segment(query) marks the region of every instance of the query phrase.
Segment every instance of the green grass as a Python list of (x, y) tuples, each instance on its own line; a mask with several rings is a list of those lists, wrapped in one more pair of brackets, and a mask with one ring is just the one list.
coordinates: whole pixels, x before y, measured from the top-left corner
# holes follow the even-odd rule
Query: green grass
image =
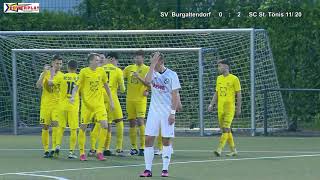
[[(212, 151), (217, 145), (218, 141), (218, 137), (177, 137), (174, 142), (174, 147), (175, 151), (172, 157), (172, 164), (169, 170), (171, 176), (167, 179), (188, 180), (224, 179), (267, 180), (281, 179), (300, 180), (314, 180), (319, 179), (320, 175), (319, 167), (320, 157), (320, 138), (295, 138), (273, 137), (238, 137), (235, 139), (239, 152), (239, 156), (235, 158), (228, 158), (224, 156), (218, 158), (213, 155)], [(41, 142), (39, 136), (0, 136), (0, 180), (5, 179), (11, 180), (30, 179), (51, 179), (47, 177), (23, 176), (16, 173), (23, 172), (28, 172), (29, 175), (33, 174), (40, 175), (62, 177), (66, 179), (86, 180), (89, 179), (111, 179), (122, 180), (141, 179), (137, 176), (144, 168), (144, 161), (143, 157), (133, 156), (135, 157), (110, 157), (104, 162), (100, 162), (93, 158), (86, 162), (81, 162), (78, 160), (70, 160), (66, 158), (68, 151), (63, 151), (58, 159), (46, 159), (42, 158)], [(155, 156), (153, 171), (154, 177), (149, 179), (166, 179), (159, 176), (162, 166), (161, 157)], [(125, 148), (129, 150), (128, 140), (126, 137), (125, 142)], [(65, 138), (63, 148), (68, 147), (67, 138)]]

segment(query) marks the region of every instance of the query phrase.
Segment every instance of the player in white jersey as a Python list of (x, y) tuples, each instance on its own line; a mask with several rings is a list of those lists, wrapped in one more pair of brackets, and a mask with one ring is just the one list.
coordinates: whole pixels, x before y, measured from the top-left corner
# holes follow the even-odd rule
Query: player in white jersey
[(161, 175), (163, 177), (168, 177), (168, 168), (170, 161), (172, 150), (170, 146), (170, 138), (174, 138), (174, 130), (175, 116), (176, 110), (179, 105), (179, 89), (181, 88), (177, 74), (177, 73), (169, 69), (164, 66), (164, 56), (157, 51), (153, 56), (151, 60), (150, 70), (146, 76), (145, 82), (151, 86), (151, 101), (148, 114), (145, 133), (146, 137), (146, 145), (144, 153), (144, 156), (146, 168), (144, 172), (140, 174), (140, 177), (152, 177), (152, 163), (154, 156), (154, 148), (153, 146), (155, 137), (159, 135), (159, 131), (161, 130), (162, 139), (163, 145), (163, 151), (162, 155), (163, 163), (163, 167)]

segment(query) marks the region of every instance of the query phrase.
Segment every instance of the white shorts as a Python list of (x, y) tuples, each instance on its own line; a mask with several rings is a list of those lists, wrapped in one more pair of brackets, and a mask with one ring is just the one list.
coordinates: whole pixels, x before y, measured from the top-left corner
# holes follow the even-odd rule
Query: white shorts
[(165, 113), (153, 112), (149, 112), (148, 115), (146, 124), (145, 135), (152, 136), (159, 136), (159, 132), (161, 128), (161, 136), (164, 137), (169, 138), (174, 137), (174, 124), (170, 125), (169, 124), (168, 120), (170, 113), (166, 114)]

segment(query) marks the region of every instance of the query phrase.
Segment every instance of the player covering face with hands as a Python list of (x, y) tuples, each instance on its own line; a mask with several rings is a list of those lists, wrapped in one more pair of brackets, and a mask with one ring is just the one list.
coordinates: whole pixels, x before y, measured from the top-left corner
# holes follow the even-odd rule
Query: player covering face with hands
[(164, 56), (158, 52), (157, 52), (152, 55), (150, 69), (146, 76), (145, 81), (151, 88), (151, 101), (148, 114), (145, 135), (146, 133), (146, 144), (144, 157), (145, 161), (145, 171), (140, 174), (140, 177), (152, 177), (152, 163), (154, 156), (154, 148), (153, 146), (155, 137), (159, 135), (159, 131), (161, 131), (162, 138), (163, 144), (163, 154), (162, 152), (163, 166), (161, 176), (164, 177), (168, 177), (168, 169), (171, 157), (172, 151), (170, 144), (170, 139), (174, 137), (174, 125), (176, 117), (176, 111), (179, 104), (179, 96), (178, 92), (181, 87), (178, 78), (177, 73), (165, 67), (164, 63), (165, 61)]

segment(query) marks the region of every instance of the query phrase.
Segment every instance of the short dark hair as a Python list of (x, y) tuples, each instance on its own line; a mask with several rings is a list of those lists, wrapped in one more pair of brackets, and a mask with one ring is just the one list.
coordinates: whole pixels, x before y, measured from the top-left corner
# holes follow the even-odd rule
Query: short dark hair
[(218, 64), (224, 64), (230, 66), (230, 60), (228, 58), (224, 58), (219, 60), (218, 59)]
[(101, 56), (99, 54), (95, 53), (90, 53), (89, 55), (88, 53), (87, 61), (89, 62), (95, 58), (97, 56)]
[(73, 60), (69, 60), (71, 61), (68, 61), (68, 68), (74, 70), (76, 70), (78, 66), (78, 65), (77, 61)]
[(118, 59), (119, 56), (117, 52), (111, 52), (107, 55), (109, 56), (105, 56), (108, 57)]
[(139, 50), (135, 52), (135, 56), (144, 56), (144, 51), (143, 50)]
[(62, 62), (63, 58), (58, 54), (54, 54), (52, 57), (52, 61), (59, 60), (61, 60)]

